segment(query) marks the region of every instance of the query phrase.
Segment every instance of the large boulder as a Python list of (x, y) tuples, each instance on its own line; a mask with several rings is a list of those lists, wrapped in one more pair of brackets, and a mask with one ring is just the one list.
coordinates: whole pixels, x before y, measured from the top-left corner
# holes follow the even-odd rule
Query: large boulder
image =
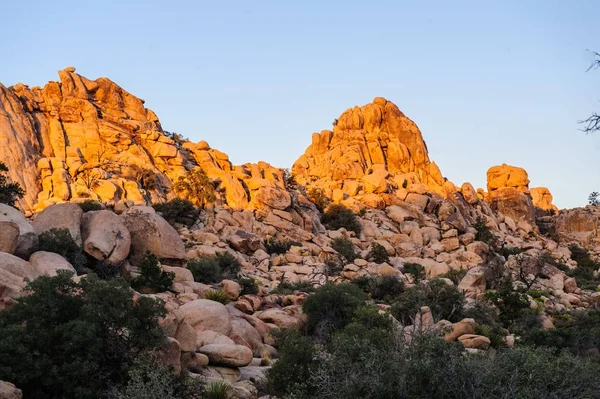
[(187, 257), (183, 242), (175, 229), (164, 219), (154, 212), (153, 208), (136, 206), (129, 209), (120, 216), (131, 235), (131, 241), (130, 258), (133, 264), (138, 264), (142, 262), (148, 251), (157, 256), (164, 263), (176, 265), (180, 265), (184, 263)]
[(22, 391), (19, 389), (13, 384), (9, 382), (1, 381), (0, 382), (0, 399), (22, 399)]
[(82, 219), (82, 230), (83, 248), (86, 253), (98, 260), (115, 264), (126, 259), (129, 253), (131, 245), (131, 236), (123, 221), (119, 216), (112, 212), (107, 210), (100, 210), (85, 213)]
[(58, 254), (52, 252), (38, 251), (31, 255), (29, 262), (37, 276), (46, 275), (51, 276), (55, 276), (59, 270), (70, 271), (68, 272), (77, 273), (74, 268), (65, 258)]
[(532, 198), (533, 205), (538, 209), (545, 212), (554, 213), (558, 212), (557, 206), (553, 204), (553, 197), (548, 188), (544, 187), (535, 187), (530, 189), (530, 193)]
[(82, 246), (81, 229), (81, 220), (83, 212), (80, 206), (75, 203), (63, 203), (51, 206), (45, 209), (34, 218), (32, 224), (36, 232), (39, 234), (54, 228), (67, 228), (69, 231), (72, 237), (78, 245)]
[(229, 336), (232, 330), (232, 326), (227, 308), (221, 303), (205, 299), (197, 299), (186, 303), (179, 308), (184, 320), (198, 332), (209, 330)]
[(16, 224), (19, 229), (19, 235), (15, 249), (12, 253), (24, 259), (28, 259), (38, 245), (38, 238), (35, 230), (32, 225), (28, 222), (23, 214), (16, 209), (5, 204), (0, 204), (0, 222), (11, 222)]
[(19, 226), (15, 223), (11, 221), (0, 221), (0, 252), (4, 252), (14, 254), (17, 248), (20, 232)]
[(487, 186), (488, 190), (487, 199), (493, 210), (511, 218), (517, 222), (522, 220), (526, 222), (531, 226), (535, 226), (535, 208), (530, 194), (528, 174), (523, 168), (503, 164), (500, 166), (494, 166), (487, 171)]
[(245, 346), (239, 345), (216, 344), (212, 344), (201, 347), (197, 351), (205, 355), (209, 358), (209, 364), (236, 367), (242, 367), (247, 366), (251, 363), (253, 356), (251, 350)]

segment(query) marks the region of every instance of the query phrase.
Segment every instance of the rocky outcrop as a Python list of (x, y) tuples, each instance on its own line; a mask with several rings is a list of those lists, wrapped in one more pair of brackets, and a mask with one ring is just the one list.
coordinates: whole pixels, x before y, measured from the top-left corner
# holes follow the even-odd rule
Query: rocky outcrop
[(553, 197), (548, 188), (544, 187), (535, 187), (530, 189), (530, 194), (532, 198), (533, 204), (535, 208), (543, 213), (548, 214), (554, 214), (558, 212), (558, 207), (553, 204)]
[(293, 165), (292, 172), (297, 182), (308, 187), (322, 188), (327, 197), (341, 199), (351, 196), (366, 203), (371, 199), (371, 195), (390, 193), (398, 189), (413, 191), (430, 191), (444, 195), (448, 190), (444, 188), (445, 180), (436, 164), (429, 159), (426, 145), (417, 126), (399, 110), (397, 106), (383, 98), (375, 98), (372, 103), (359, 107), (348, 109), (337, 119), (332, 131), (328, 130), (313, 134), (312, 143), (305, 152)]
[(503, 164), (500, 166), (494, 166), (487, 171), (487, 187), (488, 191), (486, 199), (491, 206), (493, 210), (511, 218), (517, 223), (522, 220), (529, 224), (529, 226), (535, 226), (535, 210), (529, 190), (529, 184), (528, 173), (522, 168)]

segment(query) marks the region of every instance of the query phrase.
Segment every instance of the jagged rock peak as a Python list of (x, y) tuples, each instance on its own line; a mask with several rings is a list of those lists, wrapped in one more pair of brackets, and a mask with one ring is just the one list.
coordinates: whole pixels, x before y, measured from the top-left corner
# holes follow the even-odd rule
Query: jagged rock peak
[[(399, 187), (415, 184), (425, 186), (426, 189), (444, 195), (448, 190), (444, 189), (445, 180), (436, 164), (430, 161), (427, 148), (420, 131), (414, 122), (404, 115), (395, 104), (378, 96), (373, 102), (360, 107), (356, 106), (345, 111), (334, 123), (333, 130), (326, 130), (312, 135), (312, 143), (305, 152), (293, 165), (292, 171), (296, 179), (300, 184), (322, 188), (330, 198), (334, 196), (340, 197), (340, 191), (345, 196), (354, 196), (375, 193), (388, 193)], [(450, 191), (457, 190), (453, 186)]]

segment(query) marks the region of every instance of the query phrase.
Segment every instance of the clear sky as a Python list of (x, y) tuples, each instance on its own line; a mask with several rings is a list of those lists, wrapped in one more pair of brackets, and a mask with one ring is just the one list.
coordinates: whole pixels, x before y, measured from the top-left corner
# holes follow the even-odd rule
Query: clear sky
[(445, 176), (458, 185), (465, 181), (484, 188), (487, 168), (504, 162), (526, 168), (533, 186), (548, 186), (560, 208), (585, 205), (589, 192), (600, 189), (600, 134), (585, 136), (577, 122), (600, 108), (600, 71), (584, 73), (593, 58), (586, 49), (600, 51), (600, 1), (515, 0), (437, 1), (280, 1), (242, 0), (237, 1), (67, 0), (2, 1), (0, 81), (7, 85), (23, 82), (32, 86), (58, 79), (56, 71), (70, 65), (87, 78), (108, 77), (146, 102), (157, 114), (166, 130), (178, 132), (195, 141), (206, 140), (213, 147), (227, 153), (235, 164), (261, 160), (288, 168), (310, 143), (312, 132), (331, 128), (332, 121), (348, 107), (366, 104), (379, 95), (392, 101), (421, 128), (432, 158)]

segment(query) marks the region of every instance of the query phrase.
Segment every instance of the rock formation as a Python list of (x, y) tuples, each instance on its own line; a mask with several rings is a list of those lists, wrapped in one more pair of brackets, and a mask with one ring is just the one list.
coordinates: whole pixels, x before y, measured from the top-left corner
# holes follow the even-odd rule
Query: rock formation
[(530, 226), (535, 226), (535, 210), (529, 190), (529, 184), (528, 173), (522, 168), (503, 164), (500, 166), (495, 166), (490, 168), (487, 172), (487, 187), (488, 191), (486, 199), (491, 206), (493, 210), (511, 218), (516, 222), (524, 221)]
[(544, 187), (535, 187), (530, 189), (530, 193), (532, 198), (533, 204), (535, 207), (543, 212), (553, 214), (558, 212), (558, 207), (553, 204), (553, 197), (548, 188)]
[(297, 182), (307, 187), (321, 188), (329, 198), (343, 199), (349, 196), (368, 204), (375, 194), (391, 193), (397, 189), (409, 189), (409, 191), (430, 191), (445, 196), (448, 191), (455, 191), (454, 186), (448, 190), (445, 186), (446, 182), (436, 164), (429, 159), (426, 145), (416, 124), (408, 118), (391, 102), (383, 98), (375, 98), (372, 103), (359, 107), (348, 109), (337, 119), (332, 131), (328, 130), (313, 134), (312, 143), (305, 152), (293, 165), (292, 172)]

